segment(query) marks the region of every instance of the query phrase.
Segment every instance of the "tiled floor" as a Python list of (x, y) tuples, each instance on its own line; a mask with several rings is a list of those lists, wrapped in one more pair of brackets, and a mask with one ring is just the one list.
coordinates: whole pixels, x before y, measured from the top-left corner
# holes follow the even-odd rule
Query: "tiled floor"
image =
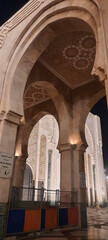
[(101, 209), (99, 213), (98, 214), (94, 208), (88, 208), (87, 213), (88, 211), (88, 228), (86, 229), (81, 230), (77, 230), (65, 229), (52, 231), (45, 233), (37, 235), (35, 239), (32, 240), (108, 240), (108, 208)]

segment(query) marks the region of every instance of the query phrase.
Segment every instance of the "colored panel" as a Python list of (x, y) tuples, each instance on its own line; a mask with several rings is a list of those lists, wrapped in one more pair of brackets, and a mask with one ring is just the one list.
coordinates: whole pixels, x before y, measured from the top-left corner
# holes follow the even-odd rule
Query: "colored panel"
[(59, 211), (59, 226), (63, 226), (68, 225), (68, 209), (66, 208), (60, 208)]
[(45, 209), (42, 209), (41, 212), (41, 229), (44, 229), (45, 227)]
[(23, 232), (24, 224), (25, 210), (10, 210), (9, 213), (8, 217), (7, 230), (7, 234), (16, 233)]
[(51, 209), (46, 209), (45, 220), (45, 229), (50, 229), (57, 228), (57, 208), (49, 208)]
[(68, 224), (70, 225), (74, 224), (72, 225), (77, 225), (78, 223), (78, 212), (77, 208), (69, 208), (68, 211)]
[(26, 210), (25, 213), (25, 217), (24, 228), (24, 232), (30, 232), (38, 230), (40, 230), (41, 213), (41, 210)]

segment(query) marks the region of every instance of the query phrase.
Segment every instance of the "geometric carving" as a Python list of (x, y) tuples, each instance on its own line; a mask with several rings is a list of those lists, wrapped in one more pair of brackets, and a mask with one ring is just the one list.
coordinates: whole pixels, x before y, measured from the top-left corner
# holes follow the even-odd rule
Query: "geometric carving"
[(89, 154), (88, 155), (88, 165), (89, 179), (89, 183), (91, 188), (92, 186), (92, 171), (91, 168), (92, 170), (91, 162), (91, 158)]
[(1, 49), (3, 45), (7, 36), (9, 31), (10, 31), (14, 28), (20, 23), (29, 15), (37, 9), (44, 1), (45, 0), (32, 0), (30, 1), (20, 10), (8, 21), (0, 27), (0, 47)]
[(46, 91), (41, 87), (35, 83), (34, 83), (30, 85), (26, 91), (26, 92), (24, 96), (24, 109), (26, 109), (33, 106), (43, 102), (49, 99), (50, 99), (50, 98)]
[(64, 32), (60, 34), (57, 35), (57, 36), (49, 45), (41, 55), (41, 59), (45, 62), (53, 69), (64, 78), (64, 83), (66, 79), (66, 84), (69, 83), (69, 87), (71, 83), (71, 88), (75, 88), (81, 85), (94, 79), (95, 78), (91, 76), (91, 72), (92, 70), (95, 57), (96, 49), (96, 44), (95, 37), (92, 33), (85, 31), (71, 31), (67, 32)]
[(46, 148), (47, 140), (45, 136), (43, 135), (42, 134), (40, 141), (40, 152), (39, 167), (39, 177), (38, 175), (39, 180), (44, 181), (45, 179), (45, 171), (46, 157)]
[(37, 161), (38, 143), (39, 127), (39, 123), (37, 123), (32, 130), (28, 141), (28, 155), (27, 162), (31, 167), (33, 171), (33, 179), (37, 178), (36, 177), (36, 169), (37, 163), (36, 165)]
[(73, 68), (79, 69), (79, 70), (88, 68), (90, 65), (94, 60), (96, 48), (95, 44), (95, 39), (93, 35), (86, 35), (79, 40), (79, 45), (77, 41), (77, 44), (70, 45), (66, 47), (65, 48), (63, 51), (63, 55), (66, 59), (70, 61), (70, 65), (71, 64), (75, 67)]

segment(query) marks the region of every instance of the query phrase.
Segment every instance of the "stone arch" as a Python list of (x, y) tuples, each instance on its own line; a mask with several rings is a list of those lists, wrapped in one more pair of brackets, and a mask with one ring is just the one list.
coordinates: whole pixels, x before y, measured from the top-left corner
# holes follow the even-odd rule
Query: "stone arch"
[(86, 119), (89, 113), (92, 108), (101, 98), (105, 96), (105, 89), (102, 90), (97, 93), (90, 99), (89, 100), (84, 110), (82, 116), (81, 114), (80, 125), (80, 134), (82, 141), (86, 146), (87, 144), (85, 136), (85, 127)]
[[(60, 130), (60, 140), (62, 137), (62, 141), (64, 138), (66, 139), (63, 141), (67, 141), (67, 143), (69, 139), (68, 139), (70, 128), (69, 129), (70, 125), (70, 114), (64, 98), (59, 92), (57, 88), (51, 83), (47, 81), (42, 81), (41, 78), (39, 82), (37, 79), (36, 84), (44, 89), (52, 100), (53, 104), (54, 104), (57, 116), (56, 117), (55, 112), (53, 113), (52, 111), (52, 116), (53, 114), (58, 122)], [(65, 125), (66, 127), (67, 125), (67, 128), (65, 132), (65, 136), (64, 135), (63, 129)], [(38, 80), (38, 77), (35, 73), (35, 78), (37, 77)], [(25, 121), (26, 119), (26, 112), (25, 114)], [(33, 116), (31, 115), (32, 119), (34, 116), (34, 115)], [(32, 77), (32, 82), (33, 80), (33, 75)], [(33, 111), (33, 114), (36, 112), (34, 111)], [(51, 112), (51, 108), (50, 111), (48, 110), (50, 112)], [(27, 114), (28, 116), (28, 113)]]
[[(21, 40), (22, 34), (20, 34), (19, 39), (20, 41), (17, 40), (19, 43), (15, 49), (14, 47), (14, 52), (10, 60), (6, 74), (5, 79), (5, 88), (4, 93), (6, 97), (7, 94), (7, 101), (6, 106), (3, 101), (2, 103), (5, 107), (6, 112), (10, 109), (14, 112), (18, 112), (21, 115), (23, 115), (23, 109), (22, 102), (24, 89), (27, 79), (28, 75), (30, 72), (34, 64), (42, 52), (53, 38), (55, 37), (55, 35), (50, 28), (47, 28), (47, 32), (45, 34), (45, 27), (52, 22), (65, 18), (74, 17), (81, 19), (88, 23), (91, 27), (95, 35), (97, 43), (97, 48), (95, 61), (93, 73), (96, 74), (96, 70), (100, 68), (105, 70), (105, 63), (103, 53), (103, 41), (101, 32), (102, 30), (100, 26), (99, 12), (98, 9), (92, 2), (83, 0), (79, 2), (78, 0), (72, 3), (68, 1), (67, 3), (61, 2), (53, 1), (53, 3), (56, 7), (52, 6), (51, 3), (52, 1), (48, 0), (47, 3), (47, 10), (37, 19), (39, 20), (32, 23), (33, 19), (28, 24), (29, 27), (26, 26), (23, 30), (23, 37)], [(43, 34), (43, 43), (40, 47), (39, 52), (37, 52), (34, 41), (38, 35), (38, 40), (40, 31)], [(18, 84), (20, 91), (16, 93)], [(43, 10), (46, 6), (46, 2), (43, 6)], [(33, 52), (35, 53), (35, 57), (33, 56)], [(23, 80), (19, 76), (23, 76)], [(7, 83), (8, 85), (8, 93), (7, 90)], [(17, 102), (21, 99), (20, 103)], [(48, 36), (45, 39), (45, 35)], [(47, 20), (46, 18), (47, 15)]]
[[(35, 110), (33, 107), (32, 112), (30, 108), (30, 118), (28, 119), (27, 120), (25, 115), (25, 123), (23, 123), (19, 126), (18, 131), (16, 143), (16, 156), (28, 156), (28, 152), (27, 148), (28, 146), (28, 142), (31, 132), (33, 128), (39, 120), (43, 117), (48, 114), (54, 116), (58, 124), (59, 130), (59, 134), (61, 128), (61, 134), (63, 134), (63, 130), (62, 132), (63, 126), (62, 128), (63, 121), (61, 124), (59, 118), (57, 114), (57, 113), (53, 107), (49, 109), (50, 108), (45, 108), (43, 105), (43, 108), (36, 111)], [(66, 111), (67, 117), (68, 120), (68, 114)], [(59, 136), (59, 142), (60, 140), (60, 134)], [(26, 114), (28, 115), (28, 110)], [(64, 113), (65, 113), (65, 109), (63, 108), (64, 109)], [(66, 128), (69, 129), (69, 126)], [(54, 92), (53, 93), (54, 95)], [(58, 106), (59, 108), (59, 105)], [(68, 124), (68, 121), (67, 122)], [(68, 132), (67, 133), (68, 135)], [(62, 138), (62, 135), (61, 136)]]
[[(40, 185), (43, 181), (45, 183), (43, 187), (47, 187), (47, 183), (48, 179), (47, 180), (48, 170), (48, 163), (49, 159), (48, 150), (50, 149), (53, 153), (53, 159), (56, 161), (54, 161), (52, 166), (55, 168), (58, 159), (58, 152), (60, 152), (56, 149), (58, 141), (58, 136), (59, 138), (57, 123), (56, 119), (51, 115), (47, 114), (42, 118), (40, 120), (33, 128), (30, 135), (28, 142), (28, 147), (27, 145), (28, 151), (28, 157), (26, 161), (32, 168), (33, 170), (33, 178), (35, 186), (36, 187), (40, 188), (41, 186), (37, 184), (39, 183)], [(43, 170), (44, 172), (45, 179), (42, 177), (40, 177), (39, 172), (42, 172)], [(46, 147), (44, 143), (45, 141), (43, 143), (43, 138), (47, 140), (46, 143)], [(44, 155), (43, 157), (43, 150), (45, 154)], [(42, 171), (40, 170), (41, 166), (42, 167)], [(42, 161), (45, 160), (45, 161), (43, 164)], [(55, 184), (57, 183), (55, 179)], [(56, 156), (55, 158), (55, 154), (56, 152)], [(42, 155), (41, 153), (42, 150)], [(46, 161), (45, 159), (46, 157)]]
[(38, 145), (39, 129), (38, 130), (39, 125), (37, 122), (33, 128), (29, 136), (27, 147), (27, 149), (28, 157), (26, 161), (28, 165), (29, 164), (32, 168), (33, 176), (33, 180), (35, 180), (36, 174), (36, 166), (37, 168), (36, 163), (37, 153)]
[(40, 111), (42, 112), (39, 112), (33, 117), (32, 118), (30, 121), (25, 124), (20, 125), (18, 131), (16, 143), (16, 155), (20, 156), (24, 156), (28, 157), (28, 152), (27, 148), (28, 146), (28, 142), (31, 132), (33, 128), (40, 119), (44, 116), (48, 114), (52, 114), (52, 113), (44, 111)]
[(27, 162), (26, 164), (24, 174), (23, 183), (22, 198), (22, 200), (31, 201), (33, 198), (33, 193), (32, 189), (29, 189), (33, 187), (33, 172), (31, 167)]
[(27, 163), (25, 169), (24, 177), (23, 186), (26, 187), (32, 187), (33, 185), (32, 186), (33, 182), (33, 171), (30, 165)]

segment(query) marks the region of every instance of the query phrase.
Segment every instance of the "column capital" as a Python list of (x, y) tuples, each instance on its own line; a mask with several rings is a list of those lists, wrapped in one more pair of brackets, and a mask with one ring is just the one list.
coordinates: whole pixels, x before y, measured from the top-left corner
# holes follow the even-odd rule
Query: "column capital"
[(60, 153), (63, 151), (71, 150), (72, 146), (70, 143), (63, 143), (58, 145), (58, 149)]
[(77, 151), (81, 151), (83, 154), (86, 150), (87, 146), (86, 144), (73, 144), (72, 146), (73, 150)]
[(0, 121), (4, 121), (3, 120), (13, 124), (18, 125), (20, 124), (20, 119), (21, 121), (22, 116), (12, 111), (7, 111), (9, 112), (2, 111), (0, 114)]

